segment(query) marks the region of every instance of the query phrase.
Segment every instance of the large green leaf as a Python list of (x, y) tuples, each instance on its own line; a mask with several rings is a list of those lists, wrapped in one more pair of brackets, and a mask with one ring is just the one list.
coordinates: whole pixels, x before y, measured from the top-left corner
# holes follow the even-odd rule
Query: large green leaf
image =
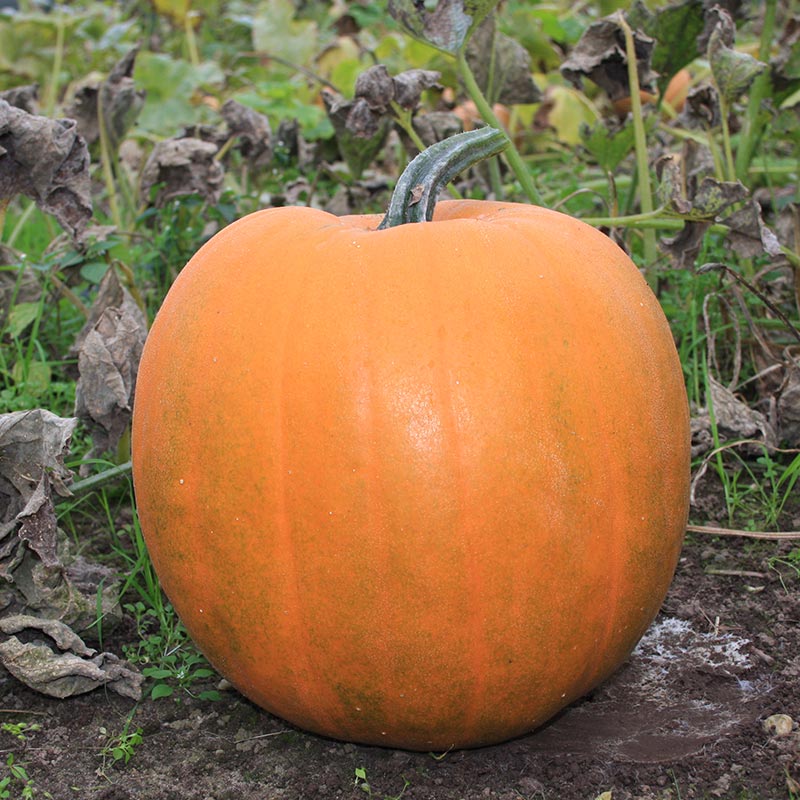
[(277, 57), (301, 66), (310, 63), (318, 51), (319, 33), (316, 23), (310, 20), (296, 20), (296, 9), (291, 0), (262, 0), (253, 19), (252, 36), (255, 49), (269, 56)]
[(212, 117), (212, 111), (206, 106), (192, 101), (199, 89), (223, 84), (226, 75), (216, 63), (205, 62), (195, 66), (186, 61), (174, 59), (167, 55), (145, 51), (138, 55), (134, 71), (134, 79), (137, 87), (146, 91), (145, 103), (138, 120), (138, 125), (145, 130), (162, 135), (172, 135), (177, 128)]
[(424, 3), (417, 0), (389, 0), (388, 10), (391, 16), (411, 35), (443, 51), (453, 54), (459, 52), (469, 39), (476, 28), (494, 9), (500, 0), (441, 0), (435, 3)]
[(656, 41), (652, 56), (651, 66), (659, 75), (657, 82), (660, 94), (663, 94), (672, 76), (695, 59), (699, 54), (698, 37), (702, 34), (704, 27), (704, 10), (702, 0), (686, 0), (651, 11), (639, 0), (636, 1), (628, 15), (630, 25), (641, 30)]

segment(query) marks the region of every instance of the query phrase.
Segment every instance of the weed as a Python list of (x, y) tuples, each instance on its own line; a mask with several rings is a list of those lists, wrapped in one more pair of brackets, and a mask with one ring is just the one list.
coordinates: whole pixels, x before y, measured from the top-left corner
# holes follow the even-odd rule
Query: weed
[(365, 792), (368, 797), (380, 797), (384, 800), (399, 800), (404, 794), (410, 783), (405, 777), (403, 777), (404, 785), (400, 792), (395, 795), (376, 795), (373, 791), (372, 787), (367, 779), (366, 770), (364, 767), (357, 767), (354, 771), (355, 777), (354, 786)]
[(205, 690), (194, 695), (193, 688), (195, 683), (209, 679), (215, 675), (205, 658), (196, 651), (183, 625), (179, 622), (171, 605), (165, 605), (159, 614), (155, 609), (146, 607), (142, 601), (124, 607), (134, 618), (139, 636), (137, 643), (122, 648), (128, 660), (141, 666), (144, 677), (155, 681), (150, 693), (152, 700), (172, 696), (176, 688), (204, 700), (219, 700), (219, 693), (215, 690)]
[[(38, 795), (33, 779), (29, 776), (24, 764), (16, 761), (14, 754), (10, 752), (6, 760), (6, 768), (7, 772), (0, 780), (0, 800), (10, 800), (15, 797), (24, 800), (31, 800)], [(45, 798), (53, 798), (49, 792), (44, 792), (41, 796)]]
[(27, 734), (37, 731), (41, 729), (41, 725), (37, 723), (32, 723), (21, 722), (17, 723), (3, 723), (0, 726), (0, 730), (10, 734), (18, 740), (22, 742), (27, 741)]
[(122, 730), (115, 736), (110, 734), (106, 727), (100, 727), (99, 731), (104, 743), (98, 754), (102, 759), (102, 764), (98, 771), (99, 776), (107, 777), (106, 772), (109, 767), (122, 766), (127, 765), (134, 755), (136, 747), (143, 742), (142, 728), (138, 727), (131, 731), (131, 727), (136, 709), (134, 708), (126, 718)]

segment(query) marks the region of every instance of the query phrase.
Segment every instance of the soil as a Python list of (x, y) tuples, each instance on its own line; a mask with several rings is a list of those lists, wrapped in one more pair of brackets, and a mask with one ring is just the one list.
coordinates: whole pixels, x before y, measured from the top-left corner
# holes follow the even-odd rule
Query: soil
[[(13, 781), (9, 797), (52, 797), (58, 800), (273, 800), (279, 798), (421, 798), (439, 800), (494, 798), (501, 800), (592, 800), (607, 791), (617, 800), (653, 798), (743, 798), (790, 800), (800, 776), (800, 579), (793, 568), (770, 561), (774, 556), (789, 553), (790, 545), (696, 535), (687, 541), (672, 588), (657, 619), (627, 663), (610, 680), (536, 732), (499, 746), (441, 754), (414, 753), (342, 743), (306, 734), (258, 709), (233, 691), (223, 691), (221, 701), (202, 701), (185, 694), (138, 704), (129, 732), (141, 727), (141, 738), (127, 764), (100, 753), (122, 730), (134, 704), (103, 690), (59, 702), (29, 691), (9, 675), (0, 676), (0, 721), (40, 725), (19, 740), (7, 730), (0, 731), (0, 777), (10, 774), (3, 764), (10, 752), (25, 767), (33, 794), (24, 795), (22, 782)], [(795, 718), (790, 732), (779, 735), (764, 722), (777, 713)]]

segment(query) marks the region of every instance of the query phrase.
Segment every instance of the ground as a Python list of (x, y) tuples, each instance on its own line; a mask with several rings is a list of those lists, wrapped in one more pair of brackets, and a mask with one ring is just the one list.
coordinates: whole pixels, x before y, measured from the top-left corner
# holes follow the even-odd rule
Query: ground
[[(99, 691), (60, 702), (35, 694), (7, 675), (0, 678), (0, 721), (32, 725), (16, 739), (5, 725), (0, 737), (0, 770), (9, 753), (24, 766), (32, 793), (23, 794), (24, 780), (12, 779), (7, 795), (0, 780), (0, 796), (92, 800), (255, 800), (318, 798), (421, 798), (437, 800), (492, 798), (507, 800), (591, 800), (610, 790), (614, 800), (713, 798), (764, 800), (793, 798), (791, 779), (800, 780), (800, 598), (796, 570), (773, 559), (789, 553), (791, 544), (727, 538), (714, 539), (698, 533), (687, 540), (673, 584), (657, 620), (626, 665), (606, 683), (538, 731), (507, 743), (482, 749), (441, 754), (413, 753), (337, 742), (304, 733), (258, 709), (230, 689), (217, 701), (199, 701), (185, 693), (139, 704), (128, 733), (141, 729), (141, 742), (132, 744), (130, 761), (115, 760), (109, 750), (133, 708), (132, 701)], [(782, 736), (764, 722), (777, 713), (795, 718), (792, 731)]]

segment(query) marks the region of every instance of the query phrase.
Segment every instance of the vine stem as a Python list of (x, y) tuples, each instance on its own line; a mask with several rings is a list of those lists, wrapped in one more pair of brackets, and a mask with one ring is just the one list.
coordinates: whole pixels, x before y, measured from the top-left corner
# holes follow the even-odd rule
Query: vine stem
[(99, 473), (73, 483), (68, 487), (71, 494), (70, 496), (56, 499), (56, 504), (61, 504), (79, 496), (87, 494), (107, 484), (127, 476), (131, 473), (132, 466), (130, 461), (103, 471)]
[(97, 95), (97, 110), (102, 169), (112, 217), (114, 224), (118, 230), (122, 230), (122, 219), (115, 184), (111, 156), (111, 149), (106, 121), (102, 85)]
[(731, 182), (736, 181), (736, 171), (732, 148), (730, 131), (728, 119), (730, 109), (727, 101), (720, 91), (719, 97), (722, 137), (726, 171), (726, 179)]
[(505, 157), (520, 183), (524, 192), (532, 204), (539, 205), (543, 204), (541, 196), (525, 163), (515, 145), (496, 116), (488, 101), (482, 91), (466, 59), (465, 48), (462, 47), (456, 54), (458, 71), (468, 93), (484, 121), (493, 128), (502, 132), (508, 142)]
[[(623, 13), (619, 12), (616, 18), (625, 38), (626, 55), (634, 133), (635, 150), (641, 211), (646, 215), (652, 213), (654, 208), (649, 169), (646, 135), (644, 123), (634, 37), (633, 33)], [(652, 266), (657, 258), (655, 230), (646, 230), (644, 234), (644, 255), (646, 267)]]
[(386, 215), (377, 228), (385, 229), (409, 223), (418, 223), (432, 220), (435, 205), (440, 189), (461, 172), (482, 160), (498, 154), (508, 147), (508, 138), (502, 130), (484, 127), (447, 138), (438, 142), (419, 153), (404, 170), (397, 182)]

